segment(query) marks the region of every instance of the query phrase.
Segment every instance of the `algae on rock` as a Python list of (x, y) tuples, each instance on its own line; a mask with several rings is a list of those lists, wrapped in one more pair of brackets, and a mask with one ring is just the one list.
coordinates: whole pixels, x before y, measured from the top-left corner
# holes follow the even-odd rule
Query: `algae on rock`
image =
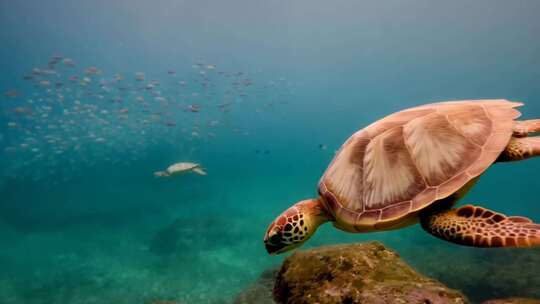
[(273, 292), (274, 298), (278, 303), (317, 303), (321, 304), (340, 303), (368, 303), (372, 304), (401, 303), (407, 304), (422, 303), (459, 304), (468, 302), (465, 296), (455, 290), (450, 289), (437, 281), (421, 275), (401, 260), (398, 254), (377, 242), (328, 246), (307, 250), (299, 251), (286, 258), (277, 276)]

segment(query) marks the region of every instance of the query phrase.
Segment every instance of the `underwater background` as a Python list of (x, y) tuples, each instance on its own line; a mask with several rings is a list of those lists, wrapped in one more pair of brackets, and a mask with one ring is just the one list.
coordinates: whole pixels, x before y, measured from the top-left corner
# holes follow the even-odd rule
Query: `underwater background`
[[(0, 304), (75, 303), (150, 303), (159, 299), (187, 303), (229, 303), (264, 270), (279, 265), (285, 256), (268, 256), (261, 241), (267, 226), (276, 216), (298, 200), (315, 197), (317, 181), (341, 144), (355, 131), (388, 114), (412, 106), (435, 101), (487, 98), (501, 98), (524, 102), (523, 118), (540, 118), (540, 1), (471, 1), (259, 1), (88, 0), (0, 1), (0, 254)], [(416, 225), (396, 231), (350, 235), (325, 224), (303, 248), (346, 242), (378, 240), (391, 247), (419, 271), (465, 293), (474, 302), (497, 297), (520, 296), (540, 298), (540, 251), (535, 249), (478, 249), (458, 246), (435, 239)], [(539, 223), (540, 159), (493, 165), (461, 203), (474, 203), (511, 215), (524, 215)], [(181, 160), (200, 163), (209, 175), (188, 174), (168, 179), (155, 178), (153, 173)]]

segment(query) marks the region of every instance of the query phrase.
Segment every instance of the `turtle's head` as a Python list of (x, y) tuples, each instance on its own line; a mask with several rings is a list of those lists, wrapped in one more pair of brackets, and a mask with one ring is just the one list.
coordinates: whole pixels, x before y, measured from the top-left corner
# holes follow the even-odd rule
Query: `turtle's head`
[(300, 246), (312, 236), (320, 224), (330, 220), (320, 199), (310, 199), (301, 201), (297, 203), (278, 216), (269, 226), (265, 235), (264, 240), (266, 249), (269, 254), (279, 254), (291, 250)]

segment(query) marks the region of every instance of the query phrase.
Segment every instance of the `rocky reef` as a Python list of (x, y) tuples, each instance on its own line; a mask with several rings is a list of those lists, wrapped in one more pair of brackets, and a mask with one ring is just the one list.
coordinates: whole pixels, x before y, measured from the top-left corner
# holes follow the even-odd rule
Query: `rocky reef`
[(259, 278), (259, 279), (249, 286), (239, 294), (238, 294), (233, 303), (236, 304), (274, 304), (272, 293), (275, 280), (279, 272), (279, 268), (275, 268), (273, 269), (269, 269), (263, 272)]
[[(416, 253), (414, 257), (406, 260), (421, 272), (442, 282), (446, 285), (461, 291), (474, 303), (480, 303), (492, 299), (505, 299), (513, 297), (526, 298), (540, 298), (540, 278), (538, 274), (540, 270), (540, 248), (525, 249), (521, 248), (499, 248), (495, 249), (467, 248), (452, 245), (446, 246), (436, 246), (422, 243), (423, 252)], [(421, 259), (417, 258), (421, 254)]]
[(269, 271), (262, 275), (258, 282), (249, 287), (237, 297), (235, 304), (260, 303), (272, 303), (271, 294), (277, 303), (318, 303), (322, 304), (339, 303), (366, 303), (375, 304), (398, 303), (423, 304), (427, 303), (450, 304), (468, 303), (467, 298), (459, 292), (451, 289), (436, 281), (420, 274), (401, 260), (398, 254), (377, 242), (350, 244), (320, 247), (315, 249), (298, 251), (286, 259), (277, 273)]

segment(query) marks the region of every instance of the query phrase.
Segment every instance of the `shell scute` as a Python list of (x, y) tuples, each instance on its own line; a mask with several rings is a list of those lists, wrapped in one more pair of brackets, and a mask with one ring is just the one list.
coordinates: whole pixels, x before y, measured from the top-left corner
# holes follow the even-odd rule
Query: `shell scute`
[(439, 185), (467, 167), (478, 157), (481, 148), (474, 144), (451, 125), (445, 116), (437, 113), (433, 113), (423, 118), (412, 121), (404, 126), (405, 131), (404, 133), (405, 141), (420, 172), (430, 186), (434, 186)]
[(367, 226), (371, 224), (380, 220), (382, 210), (380, 209), (376, 209), (374, 210), (370, 210), (360, 213), (356, 219), (355, 220), (355, 225), (362, 226)]
[(426, 201), (435, 201), (437, 196), (437, 188), (435, 187), (431, 187), (427, 188), (422, 192), (415, 196), (412, 201), (412, 210), (417, 210), (423, 207), (424, 206)]
[(509, 139), (506, 134), (502, 133), (495, 133), (490, 136), (490, 137), (484, 147), (484, 150), (487, 151), (491, 152), (495, 151), (500, 151), (500, 147), (502, 146), (506, 146), (508, 142)]
[(410, 212), (412, 205), (412, 201), (407, 201), (405, 202), (399, 203), (391, 205), (382, 209), (381, 216), (381, 220), (385, 220), (389, 219), (394, 218), (403, 214)]
[(437, 188), (437, 194), (436, 199), (442, 199), (452, 194), (457, 191), (460, 187), (456, 189), (456, 185), (465, 185), (471, 178), (471, 177), (467, 172), (463, 172), (459, 174), (446, 181), (439, 186)]
[(486, 168), (490, 166), (493, 162), (493, 161), (497, 159), (500, 154), (500, 151), (491, 151), (484, 150), (476, 162), (471, 165), (467, 170), (468, 174), (471, 176), (477, 176), (484, 172)]
[(472, 106), (467, 106), (462, 110), (456, 111), (446, 114), (449, 122), (465, 137), (478, 146), (484, 145), (488, 137), (493, 126), (492, 122), (483, 108), (484, 107)]
[[(399, 126), (386, 131), (372, 140), (367, 146), (364, 161), (363, 183), (364, 187), (363, 196), (362, 200), (357, 200), (362, 202), (364, 209), (376, 209), (409, 199), (426, 188), (425, 182), (413, 160), (404, 141), (403, 128)], [(361, 206), (356, 205), (355, 208), (359, 209)]]

